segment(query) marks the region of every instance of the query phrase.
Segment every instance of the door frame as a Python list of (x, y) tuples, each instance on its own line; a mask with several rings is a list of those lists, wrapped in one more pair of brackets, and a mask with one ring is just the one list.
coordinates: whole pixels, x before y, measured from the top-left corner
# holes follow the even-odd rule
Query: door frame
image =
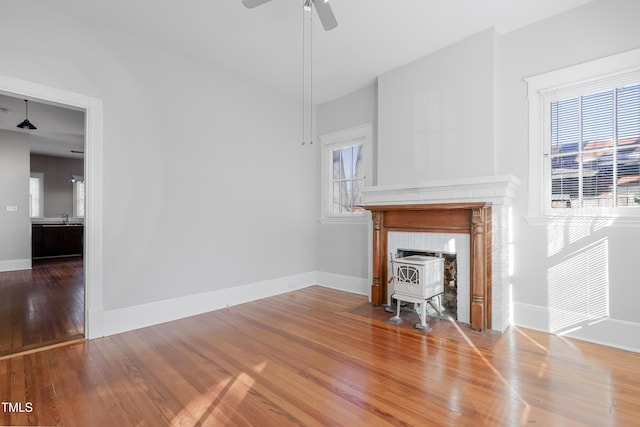
[(103, 252), (102, 248), (103, 236), (102, 208), (103, 194), (103, 116), (102, 99), (6, 76), (0, 75), (0, 93), (13, 97), (24, 98), (85, 112), (85, 144), (84, 169), (86, 196), (85, 203), (85, 239), (84, 254), (85, 298), (85, 339), (91, 339), (104, 336), (104, 317), (102, 284)]

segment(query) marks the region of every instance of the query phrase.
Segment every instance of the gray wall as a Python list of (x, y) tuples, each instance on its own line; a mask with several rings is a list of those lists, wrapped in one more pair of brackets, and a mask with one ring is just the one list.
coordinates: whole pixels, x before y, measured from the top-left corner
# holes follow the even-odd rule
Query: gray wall
[(43, 213), (44, 217), (60, 217), (65, 213), (73, 216), (73, 185), (70, 181), (71, 175), (84, 175), (84, 161), (81, 159), (77, 159), (31, 154), (31, 172), (40, 172), (44, 173), (44, 181), (43, 185), (44, 199)]
[[(24, 133), (0, 130), (0, 271), (30, 267), (31, 251), (31, 232), (29, 214), (29, 148), (28, 135)], [(18, 206), (18, 212), (10, 212), (6, 211), (6, 206)]]

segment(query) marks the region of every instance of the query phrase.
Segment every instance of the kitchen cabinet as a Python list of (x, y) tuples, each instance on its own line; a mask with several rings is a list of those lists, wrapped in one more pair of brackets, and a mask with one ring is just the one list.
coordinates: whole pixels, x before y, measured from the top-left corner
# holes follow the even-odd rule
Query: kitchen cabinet
[(32, 225), (32, 258), (79, 255), (83, 255), (83, 251), (84, 229), (83, 225), (45, 224), (41, 225)]

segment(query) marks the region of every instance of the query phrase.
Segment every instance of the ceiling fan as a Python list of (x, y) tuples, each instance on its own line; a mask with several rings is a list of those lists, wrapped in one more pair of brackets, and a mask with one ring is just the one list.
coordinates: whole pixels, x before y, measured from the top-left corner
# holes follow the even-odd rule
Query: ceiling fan
[[(323, 27), (326, 32), (333, 29), (338, 25), (334, 14), (327, 0), (304, 0), (304, 9), (308, 11), (310, 10), (312, 5), (315, 6), (316, 11)], [(248, 8), (253, 8), (268, 2), (272, 0), (242, 0), (243, 5)]]

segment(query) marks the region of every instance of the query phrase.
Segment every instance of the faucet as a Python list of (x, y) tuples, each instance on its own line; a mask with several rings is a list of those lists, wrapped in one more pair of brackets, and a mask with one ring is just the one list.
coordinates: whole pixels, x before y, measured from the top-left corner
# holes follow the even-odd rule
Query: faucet
[(67, 225), (69, 221), (69, 214), (65, 212), (65, 213), (62, 214), (63, 222), (63, 224)]

